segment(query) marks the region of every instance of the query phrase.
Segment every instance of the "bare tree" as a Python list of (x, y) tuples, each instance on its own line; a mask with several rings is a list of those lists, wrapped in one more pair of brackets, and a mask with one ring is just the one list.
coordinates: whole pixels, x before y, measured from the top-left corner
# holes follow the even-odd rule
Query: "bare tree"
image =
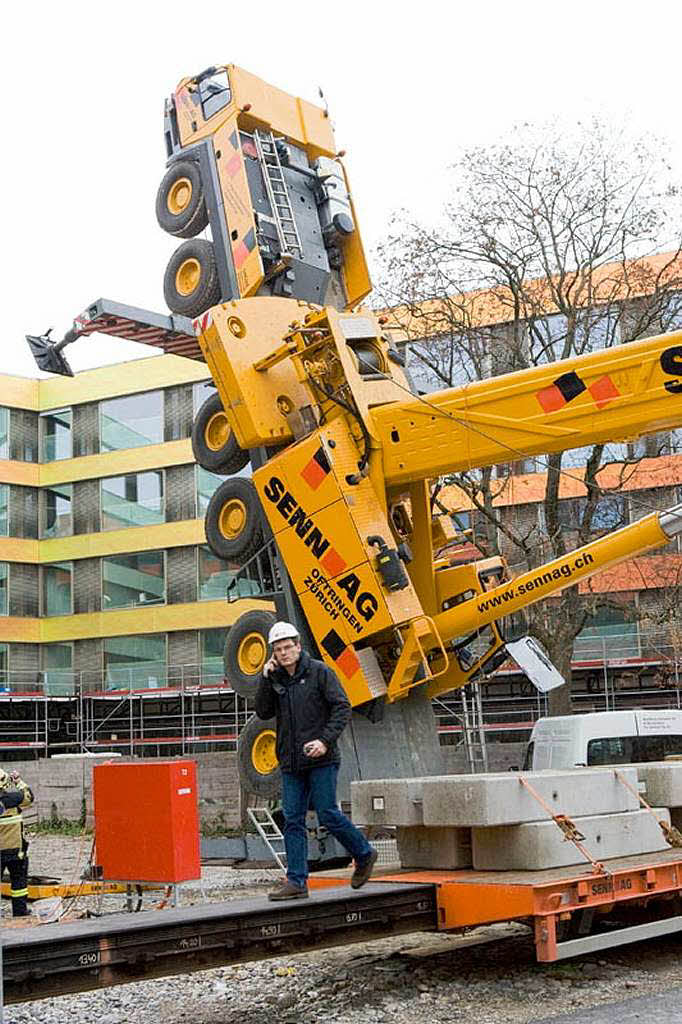
[[(383, 305), (392, 309), (393, 323), (410, 343), (411, 363), (417, 384), (431, 390), (566, 358), (668, 330), (680, 322), (682, 275), (678, 190), (669, 183), (670, 171), (656, 140), (626, 138), (596, 121), (564, 133), (555, 126), (517, 128), (512, 141), (466, 151), (452, 169), (452, 192), (437, 227), (428, 227), (404, 214), (397, 215), (379, 252), (382, 272), (378, 294)], [(513, 567), (530, 568), (624, 522), (626, 505), (618, 496), (643, 450), (599, 444), (585, 450), (528, 460), (510, 445), (508, 465), (459, 474), (446, 481), (463, 491), (478, 516), (477, 544), (486, 554), (502, 550)], [(569, 681), (574, 640), (606, 594), (586, 599), (573, 587), (559, 597), (528, 609), (527, 621)], [(545, 473), (541, 499), (533, 522), (503, 503), (510, 472), (520, 471)], [(581, 478), (583, 498), (570, 504), (562, 500), (562, 484), (568, 474)], [(570, 687), (563, 687), (552, 698), (553, 713), (570, 712)], [(632, 499), (635, 517), (648, 511)], [(604, 472), (614, 462), (619, 469)]]

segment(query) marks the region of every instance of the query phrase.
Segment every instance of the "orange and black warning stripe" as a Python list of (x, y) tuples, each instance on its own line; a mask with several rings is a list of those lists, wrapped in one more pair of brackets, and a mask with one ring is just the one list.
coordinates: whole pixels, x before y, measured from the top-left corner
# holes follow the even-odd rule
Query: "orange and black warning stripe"
[(610, 377), (605, 375), (595, 381), (588, 387), (580, 376), (573, 370), (560, 376), (548, 387), (536, 393), (538, 402), (546, 413), (556, 412), (584, 392), (588, 390), (598, 407), (601, 408), (620, 395), (620, 393)]
[(353, 647), (345, 644), (342, 639), (336, 631), (331, 629), (321, 642), (322, 649), (329, 655), (346, 678), (350, 679), (360, 668), (360, 664)]
[(320, 446), (309, 461), (303, 468), (300, 475), (312, 491), (316, 491), (324, 481), (331, 470), (329, 461), (323, 447)]

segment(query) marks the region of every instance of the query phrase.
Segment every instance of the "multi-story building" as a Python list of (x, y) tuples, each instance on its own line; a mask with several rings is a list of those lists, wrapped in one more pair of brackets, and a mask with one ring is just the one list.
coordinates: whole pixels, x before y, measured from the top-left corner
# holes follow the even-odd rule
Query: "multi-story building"
[[(190, 438), (194, 413), (207, 396), (210, 377), (206, 364), (165, 354), (81, 373), (74, 378), (36, 380), (0, 375), (0, 730), (7, 744), (28, 744), (37, 748), (74, 742), (83, 728), (90, 743), (124, 744), (132, 736), (158, 750), (164, 741), (171, 747), (182, 717), (185, 735), (195, 734), (204, 746), (236, 734), (238, 700), (224, 684), (222, 657), (226, 632), (238, 612), (225, 598), (231, 567), (217, 560), (205, 545), (204, 511), (221, 478), (195, 465)], [(238, 611), (258, 604), (245, 598)]]

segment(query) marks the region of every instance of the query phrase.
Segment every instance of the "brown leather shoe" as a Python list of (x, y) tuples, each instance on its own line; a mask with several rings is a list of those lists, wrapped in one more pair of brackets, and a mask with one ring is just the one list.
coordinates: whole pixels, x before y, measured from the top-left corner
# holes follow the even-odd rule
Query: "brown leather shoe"
[(268, 899), (271, 901), (281, 901), (293, 899), (307, 898), (309, 894), (307, 887), (298, 887), (288, 880), (286, 880), (278, 885), (275, 889), (268, 893)]
[(360, 863), (356, 862), (356, 866), (352, 876), (350, 884), (352, 889), (360, 889), (369, 880), (378, 857), (377, 849), (373, 849), (365, 860)]

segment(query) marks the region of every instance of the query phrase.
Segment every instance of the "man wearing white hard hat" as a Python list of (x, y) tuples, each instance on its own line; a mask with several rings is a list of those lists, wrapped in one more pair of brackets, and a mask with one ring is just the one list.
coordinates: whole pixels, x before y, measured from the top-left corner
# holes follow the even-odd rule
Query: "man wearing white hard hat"
[(340, 760), (337, 742), (351, 715), (350, 703), (333, 671), (323, 662), (313, 659), (302, 649), (299, 632), (291, 623), (279, 621), (272, 626), (268, 638), (273, 654), (265, 665), (255, 701), (256, 714), (262, 719), (276, 718), (276, 749), (282, 777), (282, 799), (285, 822), (284, 839), (287, 858), (287, 879), (268, 895), (272, 901), (308, 897), (307, 840), (306, 817), (309, 805), (315, 810), (319, 821), (344, 847), (355, 860), (355, 868), (351, 881), (352, 888), (360, 888), (370, 877), (377, 854), (364, 835), (339, 809), (336, 798), (336, 784)]

